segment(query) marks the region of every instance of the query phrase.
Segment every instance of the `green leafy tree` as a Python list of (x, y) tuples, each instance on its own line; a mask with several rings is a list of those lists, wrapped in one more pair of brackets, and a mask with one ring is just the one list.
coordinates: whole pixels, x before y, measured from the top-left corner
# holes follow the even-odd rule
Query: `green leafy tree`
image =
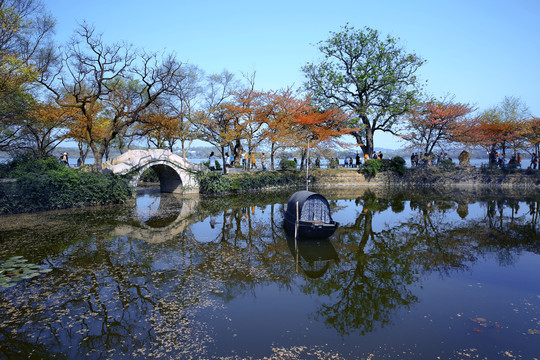
[(374, 148), (373, 135), (377, 131), (394, 133), (394, 126), (401, 116), (407, 113), (416, 102), (419, 91), (419, 82), (415, 73), (425, 61), (413, 53), (408, 53), (398, 44), (398, 40), (389, 36), (382, 39), (377, 31), (367, 27), (360, 31), (346, 25), (341, 32), (331, 34), (330, 39), (319, 43), (319, 50), (325, 56), (319, 64), (309, 63), (302, 68), (307, 79), (305, 86), (306, 90), (313, 95), (313, 100), (325, 107), (335, 106), (353, 114), (350, 127), (362, 129), (351, 133), (365, 153), (371, 154)]
[(507, 123), (512, 124), (515, 131), (515, 135), (509, 142), (509, 144), (512, 148), (515, 155), (517, 149), (526, 147), (524, 136), (526, 129), (526, 121), (531, 118), (531, 113), (527, 105), (520, 98), (512, 96), (505, 96), (505, 97), (498, 106), (498, 111), (502, 120)]

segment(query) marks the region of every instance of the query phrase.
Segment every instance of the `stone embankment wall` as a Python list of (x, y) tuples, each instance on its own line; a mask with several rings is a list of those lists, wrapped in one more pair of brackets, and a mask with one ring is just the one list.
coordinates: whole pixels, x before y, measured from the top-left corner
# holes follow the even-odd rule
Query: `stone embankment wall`
[(415, 169), (410, 169), (403, 175), (387, 172), (379, 173), (375, 176), (366, 176), (355, 170), (330, 172), (313, 172), (311, 179), (311, 184), (315, 186), (371, 186), (432, 186), (436, 187), (447, 186), (472, 186), (491, 187), (540, 189), (540, 171), (517, 170), (513, 172), (506, 173), (498, 169), (488, 170), (471, 167), (467, 167), (448, 170), (443, 170), (434, 166), (433, 168)]

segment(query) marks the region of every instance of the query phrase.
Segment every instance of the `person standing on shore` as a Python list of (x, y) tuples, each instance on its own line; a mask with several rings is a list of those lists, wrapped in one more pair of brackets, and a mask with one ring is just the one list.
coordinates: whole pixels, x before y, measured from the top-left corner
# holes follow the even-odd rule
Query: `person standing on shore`
[(505, 162), (505, 158), (503, 153), (502, 155), (498, 157), (498, 165), (500, 169), (504, 169), (506, 165)]
[(489, 154), (489, 167), (492, 168), (496, 167), (497, 165), (497, 156), (495, 150), (492, 150)]
[(262, 170), (266, 170), (265, 157), (265, 153), (262, 153), (261, 156), (261, 164)]
[(209, 157), (209, 167), (211, 171), (214, 171), (215, 169), (215, 161), (216, 161), (214, 152), (212, 151)]
[(68, 154), (69, 153), (65, 152), (60, 156), (60, 160), (68, 167), (69, 167), (68, 156)]
[(225, 159), (224, 170), (224, 171), (226, 175), (229, 171), (230, 165), (230, 158), (228, 152), (225, 153), (224, 161)]
[(533, 154), (531, 157), (531, 159), (529, 167), (531, 169), (536, 169), (538, 164), (538, 158), (536, 154)]

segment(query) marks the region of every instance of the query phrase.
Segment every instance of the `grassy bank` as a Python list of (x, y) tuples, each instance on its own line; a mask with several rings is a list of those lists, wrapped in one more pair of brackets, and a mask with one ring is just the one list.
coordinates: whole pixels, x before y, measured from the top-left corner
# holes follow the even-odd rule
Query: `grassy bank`
[(44, 160), (40, 160), (29, 158), (19, 158), (4, 164), (0, 164), (0, 179), (11, 179), (0, 184), (0, 214), (18, 213), (60, 209), (83, 206), (111, 204), (124, 202), (132, 197), (132, 191), (127, 180), (113, 175), (105, 175), (82, 171), (66, 167), (54, 158), (48, 158)]

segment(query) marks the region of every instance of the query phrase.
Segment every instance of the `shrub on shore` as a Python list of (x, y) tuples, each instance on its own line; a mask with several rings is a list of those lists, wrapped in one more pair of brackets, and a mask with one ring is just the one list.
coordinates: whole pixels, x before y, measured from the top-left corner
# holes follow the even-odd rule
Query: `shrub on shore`
[(405, 160), (401, 157), (397, 156), (391, 159), (393, 160), (385, 159), (371, 159), (366, 161), (362, 167), (360, 171), (366, 175), (371, 176), (375, 176), (378, 172), (387, 171), (392, 171), (396, 172), (401, 175), (405, 174), (406, 169), (406, 165)]
[(0, 187), (0, 214), (29, 212), (67, 208), (81, 206), (121, 203), (131, 198), (132, 192), (127, 179), (108, 174), (99, 174), (81, 171), (65, 167), (54, 158), (49, 158), (42, 160), (30, 158), (18, 158), (0, 167), (0, 178), (15, 179), (11, 182), (3, 183)]
[(297, 169), (297, 163), (293, 160), (289, 160), (284, 158), (280, 160), (279, 167), (282, 170), (293, 170)]
[(207, 194), (215, 194), (229, 192), (236, 192), (260, 189), (268, 187), (295, 186), (299, 186), (305, 184), (305, 172), (294, 170), (296, 171), (266, 171), (244, 172), (236, 174), (225, 175), (215, 172), (198, 173), (197, 178), (199, 185), (200, 193)]

